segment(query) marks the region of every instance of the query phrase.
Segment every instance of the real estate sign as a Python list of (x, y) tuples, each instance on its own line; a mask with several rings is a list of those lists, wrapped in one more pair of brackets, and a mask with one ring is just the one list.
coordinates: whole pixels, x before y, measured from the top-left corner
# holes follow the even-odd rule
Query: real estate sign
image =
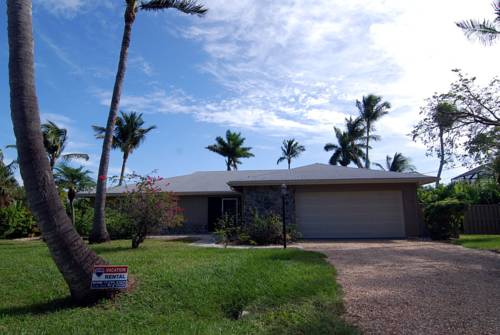
[(127, 288), (128, 280), (128, 266), (99, 265), (95, 265), (92, 276), (91, 289), (123, 289)]

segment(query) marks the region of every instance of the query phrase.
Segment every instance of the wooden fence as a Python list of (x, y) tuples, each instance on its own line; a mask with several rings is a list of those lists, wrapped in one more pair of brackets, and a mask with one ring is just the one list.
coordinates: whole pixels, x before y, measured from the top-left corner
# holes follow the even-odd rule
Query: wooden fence
[(465, 214), (464, 221), (464, 234), (500, 234), (500, 204), (496, 204), (494, 205), (471, 205)]

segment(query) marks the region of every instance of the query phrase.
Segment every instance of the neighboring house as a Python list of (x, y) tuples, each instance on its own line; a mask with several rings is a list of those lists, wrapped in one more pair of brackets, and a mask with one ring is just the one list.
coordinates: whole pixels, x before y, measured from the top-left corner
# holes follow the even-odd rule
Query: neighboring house
[(452, 178), (450, 182), (465, 182), (469, 183), (474, 182), (479, 180), (495, 178), (491, 168), (490, 167), (486, 165), (482, 165)]
[[(288, 224), (295, 224), (304, 238), (401, 238), (419, 236), (423, 233), (416, 193), (417, 186), (433, 182), (437, 178), (415, 173), (401, 173), (318, 164), (314, 164), (287, 170), (221, 171), (197, 172), (187, 175), (169, 178), (161, 181), (163, 189), (177, 194), (185, 219), (183, 230), (187, 232), (209, 232), (214, 230), (214, 224), (223, 213), (239, 214), (244, 223), (250, 223), (255, 210), (264, 215), (271, 213), (281, 215), (282, 211), (281, 185), (287, 185), (286, 208), (286, 220)], [(118, 196), (127, 191), (127, 186), (108, 189), (108, 196)]]

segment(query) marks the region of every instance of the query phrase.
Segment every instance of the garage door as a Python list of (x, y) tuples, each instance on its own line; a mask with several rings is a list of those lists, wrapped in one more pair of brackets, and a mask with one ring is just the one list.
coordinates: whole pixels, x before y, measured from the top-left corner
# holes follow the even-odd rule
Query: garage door
[(296, 216), (298, 228), (304, 238), (400, 238), (405, 236), (402, 199), (402, 191), (367, 191), (345, 192), (314, 192), (296, 191)]

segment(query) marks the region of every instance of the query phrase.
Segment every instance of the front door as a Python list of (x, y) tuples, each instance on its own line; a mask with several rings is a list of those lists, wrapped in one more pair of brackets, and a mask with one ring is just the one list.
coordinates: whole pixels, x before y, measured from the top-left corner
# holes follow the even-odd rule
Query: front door
[(238, 199), (236, 198), (223, 198), (222, 201), (222, 215), (226, 214), (235, 217), (237, 217), (238, 213)]

